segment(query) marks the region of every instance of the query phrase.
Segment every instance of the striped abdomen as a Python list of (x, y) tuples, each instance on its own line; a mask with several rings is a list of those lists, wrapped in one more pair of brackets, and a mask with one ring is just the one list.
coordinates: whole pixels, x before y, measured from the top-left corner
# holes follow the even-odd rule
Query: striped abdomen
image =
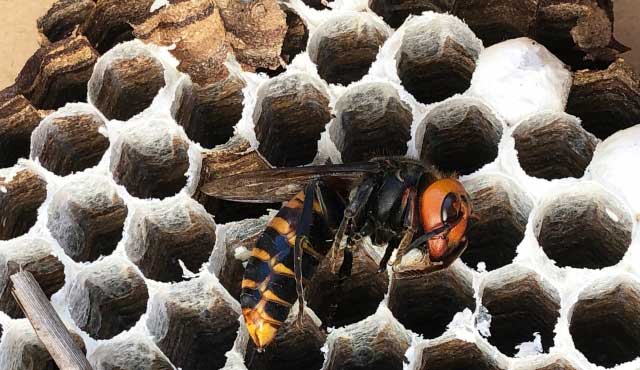
[[(295, 197), (284, 205), (270, 222), (252, 250), (243, 278), (240, 300), (243, 314), (248, 331), (256, 346), (260, 349), (268, 345), (274, 338), (279, 328), (286, 319), (293, 304), (297, 300), (294, 270), (293, 249), (296, 236), (295, 231), (302, 209), (304, 194), (299, 192)], [(322, 220), (320, 207), (317, 200), (314, 204), (313, 222), (309, 238), (310, 244), (303, 244), (302, 270), (303, 280), (310, 280), (320, 262), (331, 246), (329, 230)]]

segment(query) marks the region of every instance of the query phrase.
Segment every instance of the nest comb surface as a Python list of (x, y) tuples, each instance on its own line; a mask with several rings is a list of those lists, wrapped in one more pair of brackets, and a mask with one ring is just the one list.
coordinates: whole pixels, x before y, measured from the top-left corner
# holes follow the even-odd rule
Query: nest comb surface
[[(131, 0), (126, 7), (115, 1), (59, 0), (38, 25), (49, 42), (30, 59), (12, 87), (0, 93), (0, 269), (0, 369), (56, 369), (11, 297), (9, 275), (21, 268), (32, 271), (69, 328), (76, 333), (95, 369), (503, 369), (640, 369), (640, 194), (640, 176), (635, 169), (640, 153), (640, 81), (616, 54), (619, 48), (611, 37), (611, 2), (584, 0), (494, 0), (490, 1), (412, 0), (399, 5), (389, 0), (322, 1)], [(460, 260), (444, 271), (406, 281), (376, 272), (381, 250), (369, 244), (355, 256), (353, 278), (340, 285), (323, 265), (306, 290), (306, 307), (302, 327), (293, 326), (293, 315), (265, 353), (256, 353), (242, 325), (238, 297), (244, 259), (278, 205), (259, 206), (207, 198), (198, 188), (212, 176), (269, 167), (265, 157), (283, 165), (351, 161), (391, 154), (429, 160), (442, 169), (460, 173), (479, 217), (469, 228), (470, 247)], [(254, 16), (266, 16), (271, 21), (256, 25)]]

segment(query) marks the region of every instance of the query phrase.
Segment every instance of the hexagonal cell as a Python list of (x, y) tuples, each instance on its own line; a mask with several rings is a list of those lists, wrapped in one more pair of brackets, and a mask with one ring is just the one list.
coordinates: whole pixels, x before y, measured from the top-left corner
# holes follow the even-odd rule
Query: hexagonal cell
[(333, 17), (319, 25), (309, 42), (308, 52), (311, 59), (318, 67), (318, 74), (329, 83), (347, 85), (352, 82), (359, 80), (366, 74), (377, 55), (379, 49), (389, 36), (387, 30), (369, 14), (358, 12), (354, 12)]
[(287, 32), (286, 32), (282, 48), (281, 56), (284, 62), (289, 63), (293, 60), (294, 57), (305, 50), (307, 45), (309, 34), (308, 28), (302, 18), (295, 11), (284, 4), (281, 4), (281, 7), (286, 14)]
[(267, 213), (268, 209), (277, 209), (281, 208), (281, 203), (269, 203), (265, 204), (233, 202), (215, 198), (207, 195), (200, 190), (203, 185), (217, 178), (221, 178), (243, 172), (271, 168), (271, 166), (256, 150), (251, 148), (251, 144), (245, 139), (235, 135), (228, 143), (219, 146), (211, 150), (202, 151), (202, 163), (198, 186), (192, 197), (204, 206), (206, 210), (214, 216), (217, 223), (222, 224), (230, 222), (259, 217)]
[(116, 182), (124, 186), (131, 195), (141, 198), (162, 198), (174, 195), (180, 191), (186, 184), (186, 173), (189, 167), (189, 159), (188, 155), (189, 145), (187, 138), (169, 121), (153, 119), (143, 123), (128, 125), (122, 129), (118, 138), (111, 148), (110, 169)]
[(493, 173), (473, 177), (464, 181), (464, 185), (471, 198), (474, 214), (478, 218), (471, 221), (468, 231), (469, 246), (460, 258), (469, 266), (475, 269), (479, 262), (484, 262), (487, 269), (492, 270), (509, 264), (516, 257), (516, 248), (523, 239), (528, 217), (533, 207), (533, 202), (520, 186), (508, 177)]
[(591, 363), (609, 368), (619, 364), (633, 360), (640, 356), (640, 285), (637, 281), (621, 277), (600, 281), (584, 289), (569, 314), (570, 325), (569, 329), (575, 346)]
[(153, 0), (132, 0), (128, 1), (127, 6), (122, 6), (121, 0), (102, 0), (95, 3), (95, 8), (79, 28), (79, 32), (87, 37), (100, 53), (103, 54), (121, 42), (133, 39), (132, 26), (141, 22), (148, 18), (151, 14), (150, 10), (154, 2)]
[(49, 243), (42, 239), (25, 237), (20, 237), (5, 243), (0, 249), (0, 310), (13, 318), (25, 317), (18, 303), (11, 294), (12, 284), (10, 276), (20, 271), (27, 271), (33, 274), (46, 296), (49, 298), (64, 285), (65, 276), (64, 271), (64, 267), (60, 260), (52, 254), (52, 249)]
[(469, 174), (476, 171), (486, 164), (494, 161), (498, 153), (498, 146), (503, 131), (502, 124), (488, 106), (477, 99), (466, 97), (456, 97), (439, 104), (427, 114), (420, 124), (416, 134), (417, 145), (421, 145), (421, 159), (434, 164), (439, 169), (446, 172), (457, 172), (461, 174)]
[(633, 222), (622, 204), (599, 187), (588, 183), (575, 186), (544, 201), (540, 215), (534, 225), (534, 232), (542, 248), (548, 257), (556, 262), (557, 266), (564, 267), (587, 268), (598, 269), (617, 264), (624, 256), (631, 242), (631, 233)]
[(557, 354), (553, 354), (551, 355), (545, 355), (537, 356), (533, 358), (527, 358), (516, 364), (513, 368), (515, 370), (578, 370), (578, 367), (568, 360), (561, 355)]
[(426, 338), (434, 338), (439, 336), (444, 332), (456, 313), (468, 308), (474, 311), (475, 301), (472, 285), (473, 278), (468, 270), (464, 270), (459, 264), (454, 264), (450, 268), (408, 279), (392, 279), (389, 294), (389, 308), (399, 322), (412, 331), (421, 335)]
[[(57, 370), (59, 369), (45, 346), (38, 337), (27, 319), (12, 320), (6, 325), (3, 339), (0, 343), (0, 368), (8, 370)], [(82, 339), (79, 335), (70, 329), (72, 337), (84, 353), (86, 349)]]
[(275, 216), (272, 214), (268, 214), (259, 218), (247, 219), (240, 221), (226, 224), (217, 228), (216, 243), (209, 259), (209, 271), (216, 275), (223, 287), (238, 301), (241, 291), (241, 284), (245, 268), (243, 264), (249, 257), (250, 251), (255, 245), (259, 237), (266, 228), (267, 224)]
[(46, 14), (41, 17), (37, 20), (38, 31), (47, 38), (50, 42), (55, 42), (71, 36), (76, 27), (84, 22), (91, 14), (94, 10), (96, 6), (95, 2), (91, 0), (60, 0), (53, 3), (51, 7)]
[(256, 137), (260, 144), (257, 150), (272, 164), (276, 166), (295, 166), (309, 163), (313, 160), (317, 152), (317, 143), (324, 128), (331, 118), (328, 94), (322, 84), (313, 77), (304, 73), (293, 73), (273, 78), (260, 88), (257, 99), (256, 107), (253, 113)]
[(165, 86), (164, 67), (152, 54), (137, 43), (129, 43), (118, 46), (103, 56), (97, 64), (90, 81), (88, 94), (90, 102), (96, 107), (109, 119), (116, 119), (125, 121), (144, 110), (149, 106), (160, 89)]
[[(347, 278), (342, 278), (331, 270), (333, 260), (328, 256), (322, 260), (311, 281), (305, 288), (304, 292), (306, 302), (318, 316), (326, 327), (339, 327), (357, 322), (373, 314), (377, 309), (388, 289), (389, 279), (387, 273), (378, 273), (378, 264), (364, 248), (358, 248), (353, 255), (353, 263), (351, 275)], [(337, 268), (342, 265), (342, 255), (335, 261)]]
[(640, 120), (640, 80), (631, 67), (622, 60), (618, 60), (605, 70), (584, 70), (575, 72), (573, 83), (567, 104), (567, 112), (581, 118), (583, 127), (601, 139), (605, 139), (612, 134), (637, 124)]
[(67, 293), (67, 298), (70, 315), (78, 327), (96, 339), (108, 339), (132, 327), (146, 310), (149, 294), (144, 280), (133, 264), (122, 258), (116, 257), (109, 257), (93, 264), (80, 271), (72, 282)]
[(578, 118), (564, 113), (540, 113), (518, 124), (512, 134), (515, 140), (515, 147), (518, 152), (518, 159), (522, 168), (528, 175), (549, 180), (570, 177), (578, 178), (583, 176), (585, 170), (591, 161), (598, 141), (596, 137), (583, 129)]
[(458, 93), (462, 93), (468, 89), (475, 67), (475, 63), (483, 48), (482, 43), (464, 23), (454, 16), (429, 14), (412, 19), (407, 23), (400, 48), (396, 56), (398, 75), (407, 91), (411, 93), (418, 101), (427, 104), (444, 100)]
[(10, 167), (16, 164), (19, 158), (28, 158), (30, 150), (31, 134), (45, 116), (44, 112), (39, 111), (33, 107), (27, 99), (23, 95), (0, 94), (0, 168)]
[(67, 103), (86, 101), (87, 89), (87, 83), (90, 78), (99, 54), (94, 50), (87, 39), (83, 36), (73, 36), (68, 38), (42, 47), (28, 60), (16, 79), (13, 88), (17, 93), (26, 97), (34, 107), (41, 109), (56, 109), (63, 106)]
[(37, 210), (44, 201), (46, 197), (46, 184), (45, 180), (33, 170), (22, 165), (17, 165), (10, 168), (0, 170), (0, 240), (8, 240), (24, 234), (35, 224), (37, 217)]
[(478, 345), (481, 343), (475, 343), (453, 337), (448, 336), (432, 341), (427, 345), (420, 346), (416, 351), (418, 356), (416, 370), (501, 370), (506, 369), (499, 364), (486, 346)]
[(452, 11), (456, 0), (411, 0), (399, 2), (392, 0), (369, 0), (369, 8), (384, 19), (386, 23), (395, 28), (399, 27), (409, 15), (419, 15), (426, 11), (433, 11), (439, 13), (447, 13)]
[(92, 167), (98, 164), (109, 146), (109, 139), (102, 133), (106, 131), (105, 124), (101, 117), (93, 112), (91, 107), (76, 105), (67, 107), (45, 118), (33, 132), (31, 147), (31, 158), (38, 159), (42, 166), (59, 176), (63, 176)]
[(343, 163), (365, 161), (375, 157), (396, 155), (401, 156), (407, 152), (407, 142), (411, 139), (410, 134), (412, 119), (411, 107), (401, 100), (397, 91), (390, 83), (375, 82), (355, 85), (349, 88), (339, 99), (336, 104), (337, 117), (330, 130), (331, 138), (340, 152)]
[(554, 337), (554, 328), (559, 317), (560, 297), (556, 289), (535, 272), (519, 265), (510, 265), (501, 269), (493, 271), (487, 277), (481, 288), (482, 305), (486, 308), (491, 316), (491, 336), (487, 339), (503, 353), (509, 356), (514, 356), (518, 351), (515, 347), (522, 343), (531, 341), (535, 332), (540, 334), (542, 347), (545, 352), (552, 346)]
[(324, 361), (324, 356), (321, 350), (327, 336), (320, 328), (321, 323), (307, 307), (303, 317), (302, 326), (298, 327), (296, 321), (298, 309), (291, 310), (289, 316), (273, 341), (264, 352), (258, 352), (253, 341), (249, 340), (246, 350), (245, 361), (249, 370), (286, 370), (309, 369), (320, 369)]
[(94, 370), (111, 370), (124, 369), (147, 370), (171, 370), (175, 369), (168, 359), (153, 342), (140, 334), (130, 336), (124, 339), (114, 340), (100, 343), (91, 354), (88, 359)]
[(77, 261), (93, 261), (102, 256), (106, 256), (111, 254), (122, 237), (124, 222), (128, 212), (127, 206), (117, 193), (115, 188), (108, 178), (101, 176), (80, 174), (64, 185), (55, 193), (49, 206), (47, 227), (68, 256)]
[(404, 355), (410, 344), (410, 338), (407, 332), (394, 318), (390, 311), (382, 305), (375, 314), (362, 321), (352, 325), (332, 331), (329, 335), (327, 341), (328, 350), (323, 370), (398, 370), (403, 369)]
[(242, 113), (244, 96), (242, 90), (246, 85), (238, 73), (229, 70), (226, 78), (204, 86), (186, 79), (180, 84), (172, 110), (177, 123), (184, 127), (186, 133), (190, 139), (206, 148), (212, 148), (217, 145), (226, 143), (233, 134), (236, 123), (240, 120)]
[(212, 218), (199, 203), (188, 197), (184, 196), (169, 199), (137, 208), (131, 218), (125, 249), (128, 256), (141, 270), (147, 278), (166, 282), (183, 280), (183, 272), (179, 260), (191, 271), (197, 272), (210, 255), (216, 240), (216, 226)]
[(217, 282), (209, 276), (205, 276), (199, 278), (171, 285), (162, 290), (152, 299), (147, 323), (147, 327), (154, 338), (158, 346), (167, 356), (175, 366), (180, 367), (184, 370), (199, 370), (218, 369), (224, 366), (226, 359), (224, 354), (232, 348), (239, 328), (240, 307)]
[(462, 2), (456, 2), (453, 14), (463, 20), (483, 42), (487, 46), (506, 40), (529, 35), (530, 28), (535, 24), (537, 13), (539, 0), (470, 0)]

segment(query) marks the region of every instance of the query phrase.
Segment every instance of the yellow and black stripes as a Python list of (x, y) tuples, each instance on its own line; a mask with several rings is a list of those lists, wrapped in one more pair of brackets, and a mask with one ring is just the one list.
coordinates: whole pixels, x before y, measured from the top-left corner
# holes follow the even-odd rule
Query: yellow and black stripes
[[(297, 299), (294, 269), (293, 249), (296, 238), (296, 226), (302, 212), (304, 193), (301, 192), (283, 206), (270, 222), (252, 250), (243, 278), (240, 301), (248, 331), (257, 346), (261, 349), (272, 341), (278, 329), (286, 319), (293, 304)], [(320, 262), (330, 247), (328, 229), (324, 223), (319, 202), (315, 200), (313, 210), (313, 221), (308, 243), (302, 243), (302, 280), (310, 280)]]

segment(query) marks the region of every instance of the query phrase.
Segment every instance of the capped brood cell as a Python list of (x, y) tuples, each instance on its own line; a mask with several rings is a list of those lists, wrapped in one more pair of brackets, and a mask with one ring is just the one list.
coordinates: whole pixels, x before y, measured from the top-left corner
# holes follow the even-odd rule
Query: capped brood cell
[(530, 176), (551, 180), (568, 177), (578, 178), (582, 177), (593, 156), (598, 141), (596, 137), (589, 133), (582, 127), (578, 118), (564, 113), (539, 113), (525, 120), (517, 125), (512, 134), (515, 140), (515, 148), (518, 152), (518, 160), (523, 170)]
[(292, 73), (279, 76), (268, 81), (259, 89), (256, 106), (253, 115), (256, 137), (259, 143), (258, 151), (274, 166), (295, 166), (309, 163), (314, 159), (318, 147), (317, 143), (324, 128), (331, 118), (328, 93), (320, 81), (308, 74), (302, 73)]
[(37, 211), (46, 198), (47, 188), (46, 182), (40, 175), (30, 168), (19, 164), (13, 167), (0, 170), (0, 240), (7, 240), (25, 234), (36, 223)]
[(26, 98), (22, 95), (0, 94), (0, 168), (10, 167), (16, 164), (19, 158), (28, 158), (29, 156), (32, 131), (37, 127), (41, 120), (45, 117), (45, 113), (34, 108)]
[(489, 342), (506, 355), (513, 356), (519, 352), (516, 346), (522, 343), (533, 341), (535, 332), (540, 335), (543, 352), (547, 352), (554, 342), (554, 329), (560, 315), (560, 296), (556, 289), (546, 280), (535, 272), (519, 265), (510, 265), (491, 272), (481, 286), (481, 302), (491, 316)]
[(447, 326), (451, 321), (456, 313), (468, 308), (472, 310), (476, 307), (472, 283), (473, 278), (468, 270), (464, 269), (460, 264), (454, 264), (449, 268), (431, 273), (421, 275), (408, 279), (392, 279), (390, 288), (388, 305), (395, 318), (408, 329), (427, 338), (436, 338), (445, 332)]
[(585, 183), (574, 186), (545, 199), (539, 209), (539, 214), (534, 221), (534, 231), (539, 243), (546, 255), (560, 267), (567, 267), (598, 269), (617, 264), (622, 259), (630, 245), (633, 222), (626, 209), (620, 202), (602, 188), (592, 183)]
[(43, 239), (24, 236), (13, 239), (0, 247), (0, 310), (10, 316), (16, 318), (25, 316), (11, 292), (13, 284), (10, 279), (11, 275), (21, 271), (27, 271), (32, 274), (48, 298), (62, 287), (65, 279), (64, 266), (56, 256), (52, 255), (52, 249), (49, 243)]
[(131, 195), (140, 198), (162, 198), (174, 195), (180, 191), (186, 184), (186, 173), (190, 165), (188, 156), (189, 144), (188, 139), (176, 128), (173, 122), (163, 119), (152, 119), (144, 122), (127, 124), (120, 132), (118, 138), (111, 148), (110, 169), (116, 182), (124, 186)]
[(88, 93), (89, 101), (109, 119), (116, 119), (125, 121), (149, 107), (161, 88), (165, 86), (164, 68), (161, 62), (140, 44), (132, 42), (120, 45), (103, 56), (97, 63), (90, 80)]
[(426, 104), (442, 101), (456, 94), (462, 93), (468, 89), (479, 55), (483, 48), (482, 43), (464, 23), (457, 18), (449, 15), (428, 14), (410, 20), (405, 26), (401, 46), (396, 55), (398, 75), (405, 89), (419, 101)]
[(55, 193), (49, 206), (47, 226), (66, 254), (76, 261), (93, 261), (102, 256), (106, 256), (111, 254), (122, 237), (124, 223), (128, 210), (124, 201), (117, 193), (115, 188), (107, 178), (96, 175), (80, 174), (64, 185)]
[(446, 336), (429, 342), (425, 345), (421, 345), (416, 349), (417, 355), (415, 370), (505, 370), (504, 366), (496, 361), (496, 357), (485, 343), (481, 342), (476, 343), (450, 336)]
[(244, 95), (242, 90), (246, 85), (239, 74), (229, 69), (226, 78), (203, 85), (185, 78), (180, 85), (171, 112), (179, 125), (183, 126), (188, 137), (195, 142), (206, 148), (212, 148), (217, 145), (226, 143), (233, 134), (235, 125), (241, 119)]
[(637, 124), (640, 122), (640, 80), (631, 67), (621, 59), (610, 65), (606, 70), (583, 70), (575, 72), (572, 86), (567, 105), (567, 112), (581, 118), (583, 127), (601, 139), (605, 139), (612, 134)]
[(125, 244), (125, 249), (128, 256), (140, 269), (146, 277), (155, 280), (168, 282), (182, 280), (183, 273), (180, 260), (189, 271), (197, 272), (210, 255), (216, 240), (216, 226), (212, 218), (199, 203), (188, 197), (181, 196), (147, 204), (136, 209), (130, 220), (128, 232), (128, 238)]
[(474, 217), (471, 221), (468, 231), (469, 246), (460, 258), (470, 267), (475, 268), (480, 262), (484, 262), (487, 269), (492, 270), (509, 264), (516, 257), (516, 248), (523, 239), (529, 215), (533, 207), (533, 202), (520, 185), (506, 176), (496, 173), (489, 173), (467, 179), (463, 183), (471, 199)]
[(82, 105), (66, 106), (66, 108), (46, 117), (33, 132), (31, 146), (31, 158), (37, 159), (43, 167), (60, 176), (65, 176), (71, 173), (80, 171), (98, 164), (109, 146), (109, 140), (105, 135), (106, 129), (104, 120), (90, 108)]
[(388, 30), (383, 23), (366, 13), (349, 12), (329, 18), (319, 26), (309, 41), (308, 50), (310, 58), (317, 66), (319, 75), (329, 83), (347, 85), (352, 82), (359, 80), (367, 73), (371, 65), (376, 58), (379, 49), (389, 36)]
[(394, 318), (390, 311), (385, 306), (380, 306), (376, 313), (366, 319), (351, 325), (332, 331), (327, 338), (327, 356), (322, 370), (399, 370), (403, 369), (404, 356), (410, 344), (410, 338), (408, 333)]
[(88, 359), (94, 370), (111, 370), (124, 369), (147, 370), (174, 370), (175, 368), (171, 363), (155, 344), (145, 337), (141, 335), (132, 335), (126, 338), (108, 341), (100, 343), (91, 354)]
[(218, 369), (224, 366), (226, 360), (225, 353), (232, 348), (239, 328), (240, 307), (217, 282), (209, 276), (204, 275), (196, 279), (174, 284), (160, 290), (152, 299), (146, 324), (149, 331), (158, 346), (174, 365), (185, 370), (199, 370)]
[(571, 309), (569, 315), (569, 330), (575, 346), (590, 362), (598, 366), (609, 368), (635, 359), (640, 356), (640, 284), (631, 278), (621, 277), (606, 278), (587, 287), (580, 293), (578, 300)]
[(469, 174), (476, 171), (486, 164), (495, 160), (498, 154), (498, 147), (503, 130), (502, 122), (498, 119), (491, 109), (478, 99), (466, 97), (455, 97), (438, 105), (429, 112), (419, 125), (416, 134), (416, 142), (421, 148), (421, 159), (433, 164), (439, 169), (446, 172), (457, 172), (461, 174)]
[(369, 0), (368, 4), (370, 9), (384, 19), (386, 23), (395, 28), (399, 27), (409, 15), (419, 15), (426, 11), (431, 11), (439, 13), (449, 13), (454, 9), (455, 0), (411, 0), (399, 2), (392, 0)]
[(133, 327), (146, 310), (149, 295), (146, 283), (135, 267), (128, 261), (118, 257), (110, 257), (94, 263), (79, 272), (74, 278), (67, 291), (67, 298), (70, 315), (78, 327), (96, 339), (109, 339)]
[(355, 85), (349, 88), (339, 99), (336, 104), (337, 117), (331, 127), (330, 133), (332, 140), (341, 153), (342, 163), (365, 161), (375, 157), (386, 156), (402, 156), (407, 152), (412, 120), (411, 108), (407, 103), (403, 102), (394, 86), (384, 82), (374, 82)]

